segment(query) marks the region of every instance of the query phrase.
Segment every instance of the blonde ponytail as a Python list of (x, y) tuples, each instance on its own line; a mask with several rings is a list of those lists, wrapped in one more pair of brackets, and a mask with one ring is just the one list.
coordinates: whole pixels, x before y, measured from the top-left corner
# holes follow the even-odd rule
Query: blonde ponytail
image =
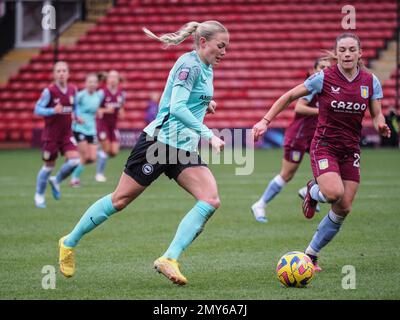
[(212, 39), (215, 34), (220, 32), (227, 33), (229, 32), (222, 24), (217, 21), (206, 21), (201, 23), (195, 22), (190, 22), (183, 26), (181, 29), (174, 33), (168, 33), (161, 36), (160, 37), (156, 35), (148, 29), (144, 27), (142, 29), (146, 35), (153, 39), (157, 40), (165, 44), (165, 48), (171, 45), (178, 45), (191, 35), (193, 34), (194, 38), (194, 43), (197, 50), (200, 45), (200, 38), (203, 37), (208, 41)]
[(181, 29), (174, 33), (170, 33), (164, 34), (163, 35), (159, 37), (152, 32), (148, 29), (144, 27), (142, 29), (146, 35), (153, 39), (157, 40), (163, 43), (167, 46), (180, 44), (182, 42), (196, 31), (200, 24), (201, 23), (195, 22), (189, 22), (181, 28)]

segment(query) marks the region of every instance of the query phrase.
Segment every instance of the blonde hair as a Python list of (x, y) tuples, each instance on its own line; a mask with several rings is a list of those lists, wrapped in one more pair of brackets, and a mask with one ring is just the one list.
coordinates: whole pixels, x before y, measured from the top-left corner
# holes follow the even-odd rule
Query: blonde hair
[(164, 34), (161, 36), (156, 35), (148, 29), (144, 27), (142, 29), (146, 35), (153, 39), (157, 40), (165, 44), (166, 47), (173, 45), (178, 45), (191, 35), (193, 34), (194, 38), (194, 43), (197, 50), (200, 44), (200, 38), (203, 37), (208, 41), (212, 39), (215, 34), (220, 32), (224, 33), (228, 33), (228, 30), (220, 22), (211, 20), (200, 23), (198, 22), (190, 22), (186, 24), (180, 29), (177, 32)]
[(99, 81), (98, 76), (96, 73), (88, 73), (85, 78), (86, 82), (89, 78), (93, 77), (97, 79), (97, 81)]

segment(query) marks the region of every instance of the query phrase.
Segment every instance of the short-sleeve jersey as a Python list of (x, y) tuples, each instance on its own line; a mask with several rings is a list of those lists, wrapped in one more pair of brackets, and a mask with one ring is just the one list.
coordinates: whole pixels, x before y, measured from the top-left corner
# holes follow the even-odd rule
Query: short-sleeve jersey
[(98, 120), (108, 125), (112, 126), (116, 126), (119, 111), (122, 107), (125, 102), (125, 92), (119, 87), (116, 92), (112, 93), (108, 88), (100, 89), (100, 93), (103, 97), (103, 99), (100, 108), (113, 108), (115, 112), (109, 113), (104, 113), (102, 118)]
[(169, 74), (166, 85), (159, 104), (159, 110), (155, 120), (150, 123), (144, 130), (149, 135), (153, 137), (156, 135), (158, 140), (174, 147), (192, 152), (196, 152), (200, 136), (198, 133), (187, 127), (177, 118), (170, 114), (172, 90), (176, 86), (183, 86), (191, 92), (187, 103), (187, 107), (192, 114), (201, 122), (203, 122), (206, 111), (213, 94), (213, 70), (211, 65), (207, 65), (201, 61), (196, 51), (194, 50), (182, 55), (176, 62)]
[(46, 141), (51, 140), (63, 140), (67, 137), (71, 137), (71, 128), (73, 107), (75, 102), (74, 100), (76, 95), (76, 87), (72, 85), (68, 84), (64, 93), (56, 84), (52, 84), (47, 88), (50, 94), (50, 100), (45, 108), (54, 108), (59, 102), (62, 106), (62, 114), (55, 114), (44, 118), (45, 122), (45, 126), (42, 135), (42, 139)]
[(102, 96), (97, 90), (91, 94), (85, 89), (78, 92), (77, 96), (76, 113), (84, 122), (81, 124), (74, 121), (72, 125), (73, 131), (79, 132), (84, 134), (90, 136), (96, 135), (96, 122), (95, 118), (96, 116), (96, 112), (101, 104)]
[(319, 114), (317, 127), (314, 139), (329, 143), (337, 149), (343, 151), (359, 150), (359, 145), (361, 138), (362, 120), (365, 114), (365, 110), (369, 108), (371, 101), (383, 98), (382, 89), (380, 83), (376, 76), (359, 68), (357, 73), (350, 82), (340, 70), (337, 64), (319, 72), (313, 75), (306, 80), (304, 84), (309, 91), (318, 93), (319, 97)]

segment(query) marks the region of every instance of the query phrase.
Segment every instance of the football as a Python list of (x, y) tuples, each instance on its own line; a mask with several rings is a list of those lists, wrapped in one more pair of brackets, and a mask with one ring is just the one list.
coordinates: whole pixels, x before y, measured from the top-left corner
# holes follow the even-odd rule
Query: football
[(293, 252), (289, 252), (285, 254), (280, 258), (276, 268), (277, 276), (279, 280), (284, 286), (289, 287), (304, 287), (308, 285), (311, 281), (314, 275), (314, 266), (310, 258), (305, 254), (301, 252), (295, 251)]

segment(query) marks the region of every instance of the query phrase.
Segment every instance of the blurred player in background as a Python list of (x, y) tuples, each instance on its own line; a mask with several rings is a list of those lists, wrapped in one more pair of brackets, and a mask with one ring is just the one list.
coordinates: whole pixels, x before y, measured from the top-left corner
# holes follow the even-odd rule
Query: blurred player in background
[[(38, 171), (36, 186), (36, 192), (34, 198), (36, 207), (42, 208), (46, 208), (45, 193), (48, 180), (52, 189), (53, 197), (58, 201), (61, 196), (60, 185), (61, 181), (67, 178), (79, 163), (79, 154), (73, 140), (71, 125), (76, 99), (76, 87), (68, 83), (69, 71), (67, 63), (59, 61), (54, 66), (54, 83), (44, 89), (39, 100), (36, 104), (34, 111), (36, 115), (43, 116), (45, 120), (45, 125), (42, 135), (42, 157), (44, 164), (42, 168)], [(66, 161), (61, 167), (56, 176), (49, 177), (55, 166), (58, 153), (65, 156)], [(75, 120), (80, 121), (79, 116)]]
[(149, 99), (147, 103), (146, 111), (146, 115), (145, 119), (146, 123), (147, 124), (151, 123), (156, 117), (158, 112), (159, 104), (158, 106), (159, 96), (158, 92), (151, 92)]
[[(177, 261), (181, 254), (202, 231), (206, 223), (220, 205), (217, 186), (214, 176), (200, 157), (197, 150), (200, 137), (207, 139), (217, 153), (225, 146), (223, 141), (214, 135), (212, 131), (202, 123), (207, 109), (213, 113), (217, 104), (211, 101), (213, 94), (213, 66), (217, 65), (225, 55), (229, 40), (229, 33), (223, 25), (216, 21), (207, 21), (202, 23), (192, 22), (188, 23), (177, 32), (157, 37), (147, 29), (143, 29), (147, 35), (168, 45), (177, 45), (193, 34), (196, 49), (181, 56), (176, 62), (169, 75), (160, 103), (160, 108), (155, 120), (145, 128), (128, 159), (116, 190), (97, 201), (86, 212), (70, 234), (60, 239), (60, 252), (59, 259), (61, 272), (68, 277), (73, 276), (75, 269), (74, 248), (82, 237), (106, 220), (114, 213), (123, 209), (136, 198), (154, 181), (164, 172), (170, 179), (175, 179), (180, 186), (191, 194), (196, 200), (196, 204), (180, 222), (175, 236), (166, 252), (154, 262), (154, 267), (174, 283), (184, 285), (188, 280), (182, 275)], [(152, 157), (156, 157), (160, 160), (152, 161)]]
[(383, 136), (389, 137), (391, 133), (381, 110), (381, 100), (383, 96), (381, 85), (377, 77), (364, 69), (361, 59), (362, 52), (360, 40), (354, 33), (343, 33), (336, 38), (333, 54), (338, 63), (317, 73), (310, 77), (304, 82), (286, 93), (277, 100), (261, 121), (254, 125), (253, 130), (254, 138), (258, 139), (267, 129), (271, 121), (286, 107), (294, 100), (311, 93), (318, 93), (319, 113), (317, 128), (310, 147), (310, 156), (313, 173), (316, 180), (309, 181), (307, 185), (307, 194), (303, 203), (303, 213), (308, 218), (312, 218), (315, 213), (317, 202), (326, 202), (331, 203), (331, 210), (321, 221), (309, 245), (305, 251), (313, 261), (316, 271), (322, 270), (318, 265), (318, 259), (321, 249), (329, 243), (339, 231), (342, 224), (349, 213), (360, 182), (360, 147), (362, 120), (366, 109), (369, 109), (375, 129)]
[(97, 144), (96, 119), (96, 113), (103, 99), (103, 91), (97, 91), (98, 83), (98, 78), (96, 74), (93, 73), (86, 76), (85, 89), (80, 91), (77, 95), (77, 100), (75, 114), (83, 121), (80, 123), (74, 120), (72, 126), (74, 137), (78, 145), (78, 149), (80, 154), (80, 163), (73, 171), (70, 184), (74, 187), (80, 186), (80, 176), (84, 169), (84, 165), (92, 163), (96, 161)]
[(118, 72), (112, 69), (107, 75), (105, 88), (100, 90), (103, 97), (103, 100), (101, 106), (98, 110), (97, 125), (97, 134), (101, 147), (98, 152), (97, 166), (95, 179), (99, 182), (105, 182), (106, 178), (104, 172), (108, 158), (111, 157), (115, 157), (119, 152), (120, 147), (119, 140), (119, 133), (117, 127), (118, 115), (123, 116), (123, 106), (125, 102), (125, 92), (119, 87), (120, 80), (120, 76)]
[[(316, 93), (312, 93), (307, 96), (300, 98), (295, 107), (295, 117), (293, 121), (286, 130), (284, 144), (284, 155), (282, 162), (280, 173), (270, 181), (262, 196), (257, 202), (252, 205), (251, 209), (256, 220), (263, 223), (267, 222), (265, 207), (282, 189), (294, 176), (301, 163), (305, 152), (309, 152), (310, 145), (317, 125), (318, 117), (318, 97)], [(314, 66), (313, 73), (319, 72), (330, 65), (330, 61), (326, 58), (320, 58), (315, 61)]]

